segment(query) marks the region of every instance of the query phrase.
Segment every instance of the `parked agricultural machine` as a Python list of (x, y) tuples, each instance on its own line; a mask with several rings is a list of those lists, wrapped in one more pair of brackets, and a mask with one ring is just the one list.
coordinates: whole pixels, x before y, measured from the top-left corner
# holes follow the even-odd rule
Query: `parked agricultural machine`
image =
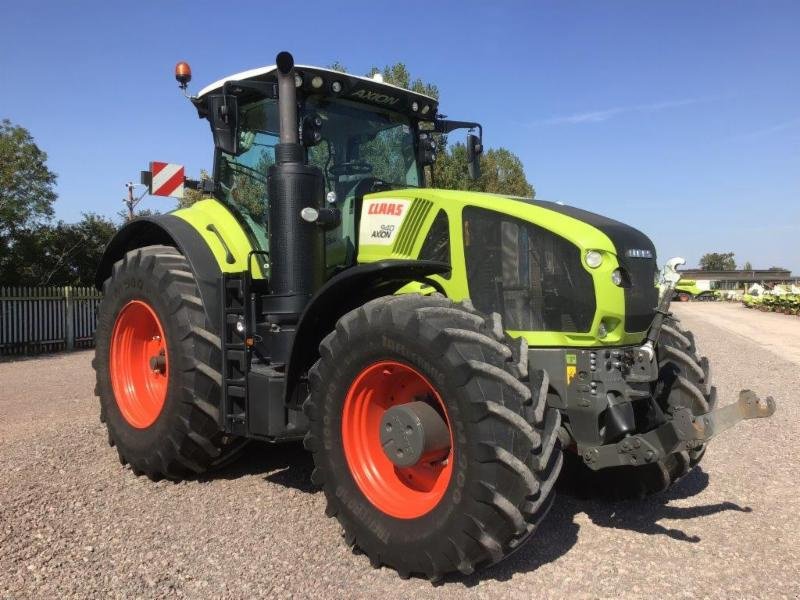
[[(710, 438), (742, 419), (771, 416), (776, 405), (745, 390), (736, 403), (718, 409), (708, 360), (700, 354), (693, 336), (668, 312), (680, 260), (669, 260), (655, 289), (656, 255), (652, 241), (634, 228), (580, 209), (542, 201), (425, 187), (424, 169), (435, 161), (435, 136), (465, 128), (470, 172), (477, 175), (483, 145), (481, 125), (442, 117), (436, 99), (378, 81), (316, 67), (298, 66), (284, 51), (274, 65), (237, 74), (210, 85), (191, 99), (201, 118), (209, 121), (215, 147), (213, 180), (194, 184), (208, 196), (190, 207), (130, 222), (112, 239), (98, 268), (97, 285), (105, 293), (98, 315), (95, 365), (101, 417), (123, 464), (153, 480), (195, 478), (230, 458), (249, 439), (279, 442), (303, 439), (314, 460), (313, 482), (324, 489), (328, 515), (340, 520), (347, 544), (363, 551), (373, 564), (435, 579), (454, 571), (466, 574), (503, 559), (531, 536), (555, 500), (554, 486), (563, 466), (586, 492), (618, 497), (639, 497), (668, 488), (701, 460)], [(149, 184), (191, 184), (160, 166)], [(184, 89), (190, 80), (188, 65), (180, 63), (176, 75)]]

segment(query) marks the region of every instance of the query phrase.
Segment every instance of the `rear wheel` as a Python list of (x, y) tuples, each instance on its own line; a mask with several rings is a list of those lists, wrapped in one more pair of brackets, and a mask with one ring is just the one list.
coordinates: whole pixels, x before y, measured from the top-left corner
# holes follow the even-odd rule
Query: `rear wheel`
[(339, 519), (347, 544), (366, 553), (374, 566), (388, 565), (404, 576), (419, 574), (435, 580), (451, 570), (469, 574), (477, 568), (501, 560), (528, 538), (549, 509), (562, 458), (557, 445), (558, 412), (546, 407), (546, 376), (536, 371), (532, 387), (527, 382), (527, 349), (524, 342), (506, 337), (497, 317), (490, 318), (477, 313), (469, 303), (456, 304), (440, 296), (401, 295), (379, 298), (344, 316), (320, 346), (321, 358), (310, 371), (311, 393), (304, 407), (311, 425), (304, 445), (314, 454), (313, 481), (323, 487), (328, 504), (326, 513)]
[(227, 459), (240, 447), (242, 443), (225, 435), (218, 428), (218, 417), (221, 377), (218, 367), (221, 361), (220, 340), (207, 320), (191, 268), (185, 258), (174, 248), (166, 246), (149, 246), (131, 251), (114, 265), (111, 277), (103, 283), (104, 297), (98, 311), (94, 365), (97, 379), (96, 394), (100, 397), (101, 419), (107, 425), (110, 445), (116, 446), (122, 464), (129, 463), (135, 474), (145, 474), (153, 479), (167, 478), (176, 479), (196, 476)]
[[(659, 369), (659, 376), (654, 393), (655, 399), (663, 411), (668, 415), (678, 408), (687, 407), (696, 415), (703, 414), (714, 409), (716, 402), (716, 389), (712, 386), (709, 360), (698, 353), (693, 334), (681, 326), (677, 319), (670, 317), (665, 320), (656, 350)], [(561, 487), (585, 497), (603, 497), (611, 499), (639, 498), (665, 490), (682, 477), (702, 459), (706, 448), (704, 444), (691, 450), (676, 452), (655, 463), (633, 467), (616, 467), (594, 471), (588, 468), (580, 457), (572, 452), (567, 452)]]

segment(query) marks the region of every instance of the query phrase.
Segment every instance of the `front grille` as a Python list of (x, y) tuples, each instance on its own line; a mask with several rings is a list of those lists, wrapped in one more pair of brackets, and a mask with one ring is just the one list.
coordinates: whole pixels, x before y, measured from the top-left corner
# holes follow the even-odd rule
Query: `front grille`
[(625, 330), (630, 333), (646, 331), (651, 324), (658, 301), (658, 291), (655, 285), (655, 277), (657, 268), (655, 259), (626, 258), (622, 256), (623, 252), (621, 250), (618, 257), (623, 268), (627, 273), (630, 279), (629, 284), (624, 290), (625, 308)]
[(486, 313), (497, 312), (502, 315), (505, 329), (523, 331), (589, 332), (596, 308), (593, 280), (582, 264), (578, 247), (547, 230), (533, 224), (493, 211), (468, 206), (463, 212), (464, 226), (465, 256), (470, 297), (476, 308)]

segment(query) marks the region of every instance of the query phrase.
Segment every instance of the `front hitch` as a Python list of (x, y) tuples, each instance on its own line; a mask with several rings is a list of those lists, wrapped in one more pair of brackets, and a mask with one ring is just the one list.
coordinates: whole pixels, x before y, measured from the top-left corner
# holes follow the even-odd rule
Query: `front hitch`
[(617, 443), (581, 449), (581, 455), (585, 463), (593, 470), (619, 466), (635, 466), (656, 462), (675, 452), (693, 449), (707, 442), (720, 433), (732, 427), (742, 420), (771, 417), (776, 411), (776, 402), (770, 395), (762, 400), (752, 390), (742, 390), (736, 403), (728, 405), (701, 415), (693, 415), (689, 408), (681, 408), (674, 411), (673, 418), (650, 432), (629, 436)]

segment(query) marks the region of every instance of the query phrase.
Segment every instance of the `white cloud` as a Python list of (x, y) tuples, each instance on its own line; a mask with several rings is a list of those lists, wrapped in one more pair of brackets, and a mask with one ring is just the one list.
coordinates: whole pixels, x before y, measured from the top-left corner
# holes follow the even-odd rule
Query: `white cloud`
[(551, 125), (572, 124), (593, 123), (602, 122), (622, 115), (634, 113), (653, 113), (662, 111), (668, 109), (686, 106), (706, 101), (707, 99), (698, 98), (666, 101), (648, 104), (615, 107), (607, 109), (583, 112), (567, 115), (557, 116), (547, 119), (534, 122), (533, 125)]
[(760, 137), (783, 131), (789, 129), (800, 127), (800, 118), (795, 118), (769, 127), (736, 136), (736, 139), (747, 139)]

